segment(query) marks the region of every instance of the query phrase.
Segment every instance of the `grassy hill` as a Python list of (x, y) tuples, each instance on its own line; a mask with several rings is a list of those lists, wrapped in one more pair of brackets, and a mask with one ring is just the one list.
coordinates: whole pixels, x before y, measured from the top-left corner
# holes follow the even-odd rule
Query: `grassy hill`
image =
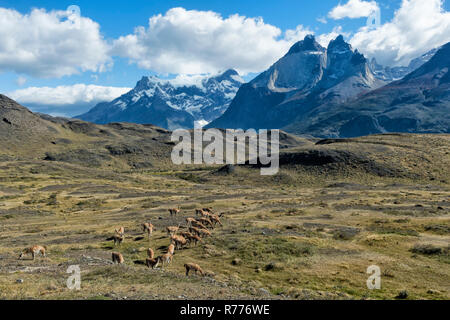
[[(0, 96), (0, 299), (210, 299), (234, 299), (394, 299), (401, 290), (406, 290), (411, 299), (450, 299), (449, 291), (450, 189), (450, 135), (419, 135), (401, 134), (379, 135), (343, 140), (325, 140), (281, 134), (280, 173), (264, 178), (256, 166), (235, 166), (233, 170), (218, 170), (221, 166), (174, 166), (170, 160), (170, 132), (150, 125), (119, 124), (99, 125), (33, 114), (4, 96)], [(185, 223), (185, 218), (194, 216), (195, 208), (211, 207), (223, 215), (223, 227), (218, 227), (198, 245), (176, 251), (173, 263), (164, 269), (151, 270), (142, 265), (148, 246), (158, 255), (164, 253), (169, 243), (165, 227)], [(48, 246), (48, 257), (17, 261), (21, 249), (35, 244)], [(81, 291), (70, 291), (66, 286), (68, 265), (79, 265), (81, 269)], [(368, 290), (366, 270), (371, 264), (381, 267), (382, 290)], [(207, 271), (208, 277), (184, 276), (183, 264), (194, 261)], [(119, 248), (107, 240), (120, 225), (125, 227), (126, 239)], [(157, 228), (149, 242), (142, 231), (141, 224), (150, 220)], [(125, 265), (111, 265), (111, 251), (120, 251), (125, 257)], [(170, 217), (167, 209), (180, 206), (181, 212), (178, 217)]]

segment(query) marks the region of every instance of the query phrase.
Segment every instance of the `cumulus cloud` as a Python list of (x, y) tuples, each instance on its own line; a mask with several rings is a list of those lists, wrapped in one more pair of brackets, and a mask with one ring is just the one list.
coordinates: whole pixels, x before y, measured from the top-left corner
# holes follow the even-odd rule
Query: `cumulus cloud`
[(450, 41), (450, 12), (446, 12), (443, 8), (443, 1), (439, 0), (403, 0), (400, 8), (396, 11), (392, 21), (388, 22), (373, 30), (366, 27), (361, 28), (351, 39), (350, 43), (370, 58), (375, 57), (379, 63), (386, 65), (407, 65), (411, 60), (432, 49), (440, 46)]
[(75, 84), (76, 85), (51, 87), (30, 87), (23, 89), (16, 90), (7, 94), (8, 96), (17, 101), (24, 104), (36, 104), (57, 106), (61, 106), (73, 104), (88, 103), (92, 104), (103, 101), (110, 101), (131, 90), (131, 88), (119, 87), (109, 87), (93, 85)]
[(354, 0), (349, 0), (345, 5), (340, 4), (332, 9), (329, 13), (328, 16), (333, 19), (337, 20), (347, 18), (355, 19), (356, 18), (368, 17), (374, 12), (379, 10), (378, 4), (374, 1)]
[(86, 17), (78, 16), (74, 21), (66, 11), (52, 11), (48, 12), (43, 9), (34, 9), (28, 14), (23, 14), (11, 9), (0, 8), (0, 71), (11, 71), (26, 74), (37, 77), (58, 77), (75, 74), (81, 71), (88, 71), (101, 72), (112, 62), (108, 54), (109, 49), (100, 32), (100, 28), (97, 23)]
[(300, 26), (293, 30), (289, 30), (284, 33), (278, 28), (266, 23), (260, 18), (250, 18), (236, 14), (224, 19), (220, 14), (210, 11), (187, 10), (183, 8), (172, 8), (164, 14), (156, 15), (150, 18), (148, 27), (137, 27), (134, 33), (121, 37), (113, 42), (113, 54), (128, 58), (142, 68), (164, 73), (181, 73), (188, 74), (211, 73), (233, 67), (243, 74), (250, 72), (258, 72), (265, 69), (284, 54), (294, 42), (303, 39), (305, 35), (312, 32)]

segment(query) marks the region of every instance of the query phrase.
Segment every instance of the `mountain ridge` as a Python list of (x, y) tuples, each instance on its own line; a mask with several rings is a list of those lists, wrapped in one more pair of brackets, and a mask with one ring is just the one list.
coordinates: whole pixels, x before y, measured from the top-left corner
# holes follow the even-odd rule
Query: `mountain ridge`
[(131, 91), (109, 102), (100, 103), (86, 113), (75, 117), (83, 120), (101, 124), (116, 122), (151, 123), (167, 129), (186, 128), (193, 128), (196, 123), (207, 123), (222, 114), (228, 106), (243, 81), (235, 70), (229, 69), (224, 72), (214, 76), (207, 76), (195, 78), (191, 83), (182, 79), (163, 80), (153, 76), (149, 77), (145, 76), (140, 79)]

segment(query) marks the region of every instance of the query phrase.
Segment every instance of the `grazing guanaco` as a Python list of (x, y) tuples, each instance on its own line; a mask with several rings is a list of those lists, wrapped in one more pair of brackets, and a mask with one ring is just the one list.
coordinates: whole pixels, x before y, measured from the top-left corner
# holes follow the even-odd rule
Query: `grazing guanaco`
[(119, 229), (115, 229), (115, 233), (123, 237), (124, 235), (124, 230), (125, 230), (123, 226), (122, 225)]
[(196, 209), (195, 212), (196, 216), (208, 217), (209, 215), (209, 213), (201, 209)]
[(186, 238), (192, 235), (193, 234), (187, 231), (181, 231), (183, 232), (179, 232), (178, 234), (184, 237), (185, 238)]
[(124, 236), (121, 236), (116, 234), (116, 235), (113, 236), (114, 245), (115, 247), (118, 242), (119, 246), (121, 245), (124, 240)]
[(123, 255), (122, 254), (117, 252), (113, 252), (112, 255), (112, 261), (113, 263), (122, 264), (124, 261)]
[(207, 229), (198, 228), (199, 236), (203, 237), (206, 236), (211, 236), (210, 230), (209, 232)]
[(197, 243), (202, 241), (200, 237), (198, 235), (192, 234), (185, 239), (187, 239), (189, 243), (195, 243), (193, 244), (197, 245)]
[(163, 269), (164, 267), (165, 262), (168, 266), (172, 261), (173, 259), (173, 255), (169, 253), (167, 253), (157, 257), (158, 262), (162, 262), (161, 263)]
[(179, 229), (180, 225), (176, 226), (168, 226), (166, 229), (169, 236), (171, 236), (175, 234)]
[(148, 223), (144, 223), (143, 226), (143, 232), (147, 232), (149, 238), (149, 240), (152, 234), (154, 229), (155, 229), (153, 225), (154, 224)]
[(206, 236), (210, 236), (211, 234), (208, 230), (200, 228), (195, 227), (191, 227), (190, 229), (189, 227), (190, 232), (191, 232), (201, 237)]
[(172, 208), (168, 209), (169, 212), (171, 216), (174, 215), (176, 215), (180, 213), (180, 207), (176, 208)]
[(168, 253), (172, 254), (173, 256), (175, 248), (174, 244), (171, 243), (168, 247)]
[(189, 276), (189, 273), (192, 269), (195, 273), (195, 274), (199, 273), (203, 276), (205, 275), (204, 271), (202, 269), (198, 264), (192, 263), (185, 263), (184, 266), (186, 270), (186, 276)]
[(26, 254), (31, 254), (32, 256), (32, 260), (35, 260), (35, 256), (39, 254), (40, 254), (44, 257), (46, 257), (46, 247), (44, 246), (35, 245), (29, 248), (25, 248), (20, 255), (18, 259), (20, 259)]
[(196, 222), (192, 222), (192, 225), (195, 227), (200, 228), (207, 229), (205, 225), (204, 225), (200, 222), (198, 221), (194, 221)]
[(201, 223), (205, 226), (211, 226), (209, 227), (214, 228), (214, 226), (210, 219), (211, 217), (211, 216), (208, 218), (203, 218), (203, 217), (196, 220)]
[(217, 215), (212, 215), (209, 217), (212, 222), (214, 225), (219, 224), (221, 226), (223, 226), (221, 222), (220, 217)]

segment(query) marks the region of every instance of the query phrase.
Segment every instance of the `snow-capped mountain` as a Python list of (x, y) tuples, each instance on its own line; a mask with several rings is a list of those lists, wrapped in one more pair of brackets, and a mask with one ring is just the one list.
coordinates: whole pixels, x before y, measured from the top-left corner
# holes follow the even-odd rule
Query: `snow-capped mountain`
[(354, 49), (340, 36), (331, 41), (327, 49), (320, 46), (312, 35), (307, 35), (305, 39), (293, 45), (286, 55), (252, 81), (242, 86), (227, 111), (219, 118), (213, 121), (208, 127), (231, 128), (281, 128), (299, 119), (308, 111), (324, 103), (330, 106), (342, 103), (385, 84), (374, 77), (364, 56)]
[(399, 80), (420, 67), (431, 59), (440, 48), (436, 48), (411, 61), (408, 66), (390, 67), (383, 66), (377, 63), (376, 59), (372, 58), (369, 65), (370, 68), (376, 78), (388, 82), (390, 82)]
[(196, 125), (203, 125), (219, 117), (226, 110), (244, 81), (235, 70), (230, 69), (218, 75), (209, 77), (205, 76), (178, 77), (171, 80), (160, 79), (154, 76), (150, 77), (144, 76), (136, 85), (134, 89), (111, 102), (100, 103), (88, 112), (75, 118), (100, 124), (114, 122), (120, 122), (149, 123), (172, 130), (179, 128), (192, 128)]

